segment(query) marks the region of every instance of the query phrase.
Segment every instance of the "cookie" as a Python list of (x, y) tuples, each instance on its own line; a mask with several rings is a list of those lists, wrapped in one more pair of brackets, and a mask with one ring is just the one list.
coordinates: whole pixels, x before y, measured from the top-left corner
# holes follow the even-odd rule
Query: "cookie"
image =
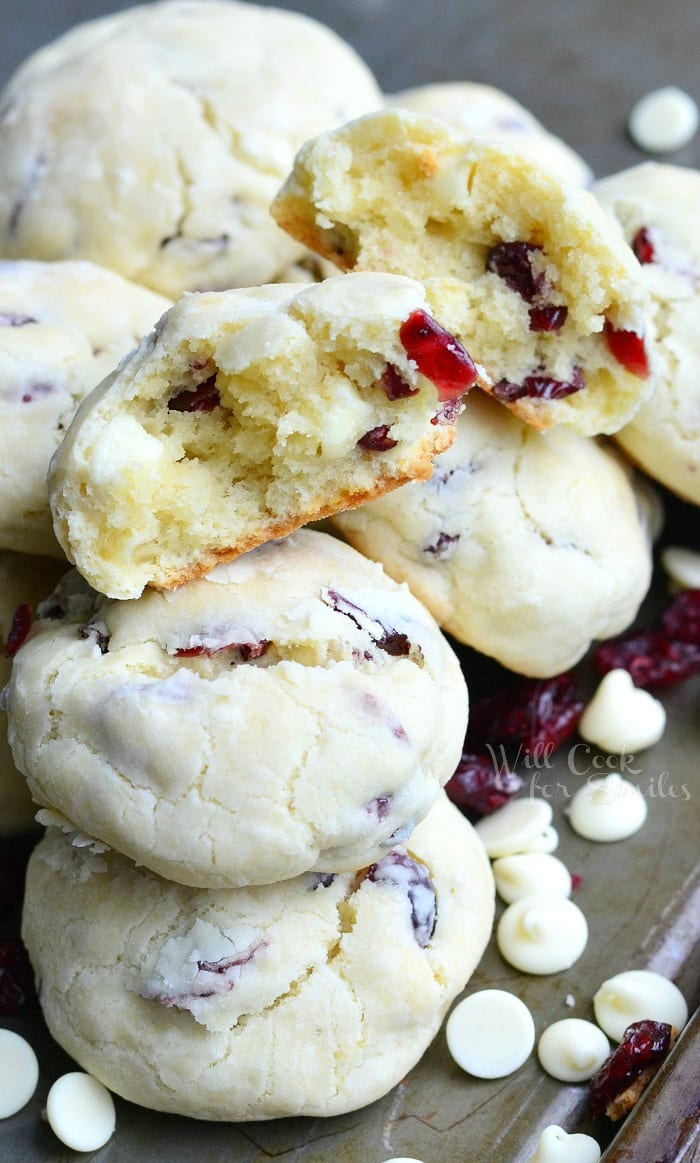
[[(640, 505), (631, 475), (613, 450), (562, 428), (544, 435), (526, 425), (482, 393), (473, 393), (460, 420), (454, 445), (437, 459), (433, 477), (334, 518), (334, 524), (357, 549), (383, 564), (390, 576), (407, 583), (451, 635), (520, 673), (541, 678), (556, 675), (579, 661), (593, 639), (610, 637), (628, 627), (650, 584), (652, 561), (645, 497)], [(610, 536), (610, 519), (615, 519), (615, 537)]]
[(361, 1107), (384, 1095), (413, 1067), (435, 1035), (449, 1002), (465, 985), (488, 941), (493, 913), (493, 883), (485, 851), (469, 825), (443, 795), (407, 843), (360, 872), (320, 877), (309, 873), (280, 885), (223, 891), (189, 889), (164, 881), (111, 852), (98, 855), (74, 847), (57, 829), (50, 829), (30, 860), (22, 932), (38, 980), (44, 1016), (53, 1036), (77, 1062), (114, 1092), (140, 1105), (199, 1118), (226, 1120), (262, 1119), (290, 1115), (333, 1115)]
[(563, 183), (555, 174), (522, 155), (477, 140), (468, 141), (434, 118), (401, 111), (387, 111), (366, 117), (307, 143), (298, 154), (293, 171), (272, 205), (272, 214), (292, 235), (345, 270), (375, 269), (399, 273), (427, 282), (428, 294), (445, 325), (458, 336), (490, 377), (492, 395), (540, 430), (564, 423), (586, 435), (614, 432), (625, 424), (652, 390), (649, 352), (644, 337), (648, 297), (640, 279), (639, 264), (617, 229), (589, 192)]
[(136, 346), (170, 304), (168, 300), (88, 262), (45, 263), (0, 261), (0, 548), (64, 558), (54, 535), (45, 484), (49, 462), (82, 399)]
[(700, 504), (700, 271), (700, 172), (684, 167), (646, 163), (598, 182), (593, 193), (618, 222), (641, 263), (642, 279), (650, 294), (652, 305), (650, 326), (657, 339), (657, 375), (653, 396), (615, 437), (626, 453), (646, 472), (686, 500)]
[(371, 73), (351, 47), (324, 26), (299, 14), (228, 0), (173, 0), (134, 8), (80, 25), (29, 58), (11, 79), (0, 98), (0, 251), (5, 257), (50, 259), (87, 258), (175, 299), (185, 290), (217, 289), (272, 281), (304, 252), (269, 219), (268, 205), (304, 139), (380, 106), (382, 97)]
[(159, 323), (154, 334), (82, 406), (52, 464), (49, 485), (56, 535), (68, 556), (94, 588), (114, 598), (136, 598), (147, 584), (169, 589), (263, 542), (432, 472), (432, 457), (452, 442), (459, 399), (478, 375), (466, 351), (427, 314), (425, 288), (408, 278), (366, 273), (309, 286), (274, 286), (184, 297)]
[(449, 124), (464, 138), (484, 138), (528, 156), (557, 173), (560, 178), (575, 185), (590, 186), (594, 176), (582, 158), (560, 139), (549, 133), (533, 115), (511, 96), (493, 86), (472, 82), (448, 82), (421, 86), (385, 96), (385, 106), (433, 116)]
[[(10, 678), (11, 660), (7, 652), (13, 649), (13, 638), (21, 634), (21, 615), (14, 617), (20, 605), (33, 607), (51, 591), (66, 567), (51, 559), (17, 554), (0, 550), (0, 693)], [(6, 717), (0, 712), (0, 836), (5, 836), (28, 829), (32, 826), (37, 808), (31, 797), (25, 779), (16, 769), (6, 734)], [(30, 618), (28, 610), (24, 617)]]
[(456, 658), (429, 614), (406, 588), (385, 577), (381, 568), (329, 535), (304, 530), (282, 542), (271, 543), (172, 592), (147, 591), (137, 602), (112, 602), (91, 591), (73, 574), (74, 593), (60, 591), (41, 609), (45, 616), (16, 656), (7, 701), (14, 755), (38, 802), (58, 809), (77, 827), (169, 879), (196, 886), (223, 887), (279, 881), (309, 870), (344, 871), (376, 859), (423, 817), (458, 763), (467, 723), (467, 690)]

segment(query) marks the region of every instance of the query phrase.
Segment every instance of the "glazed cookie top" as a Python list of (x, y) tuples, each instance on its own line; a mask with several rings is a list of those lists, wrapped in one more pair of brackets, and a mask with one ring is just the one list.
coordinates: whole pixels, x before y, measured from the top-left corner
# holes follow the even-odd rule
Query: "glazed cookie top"
[(304, 530), (286, 541), (270, 543), (188, 585), (165, 593), (149, 590), (138, 601), (112, 602), (93, 592), (74, 572), (40, 610), (42, 617), (15, 658), (7, 700), (12, 748), (38, 802), (59, 809), (75, 826), (170, 879), (193, 885), (222, 886), (275, 882), (311, 869), (338, 871), (371, 862), (424, 816), (458, 762), (467, 722), (467, 693), (457, 660), (429, 614), (406, 588), (389, 580), (378, 566), (326, 534)]
[(432, 456), (450, 445), (462, 394), (474, 383), (478, 372), (465, 350), (432, 317), (423, 285), (399, 276), (363, 273), (304, 287), (278, 286), (187, 296), (162, 318), (153, 335), (83, 404), (51, 466), (49, 486), (56, 533), (66, 553), (93, 586), (112, 597), (136, 598), (147, 584), (169, 589), (263, 542), (432, 472)]
[(555, 174), (525, 156), (478, 140), (467, 141), (437, 119), (401, 111), (372, 114), (307, 143), (298, 154), (292, 173), (271, 206), (274, 217), (289, 233), (344, 269), (392, 270), (427, 282), (428, 293), (448, 328), (458, 335), (491, 378), (487, 390), (538, 429), (565, 424), (589, 435), (619, 430), (651, 392), (650, 358), (644, 339), (648, 298), (639, 275), (639, 265), (619, 230), (589, 192), (564, 183)]
[(700, 172), (684, 167), (646, 163), (598, 182), (593, 193), (618, 222), (641, 264), (641, 277), (651, 296), (650, 326), (656, 338), (656, 385), (653, 396), (616, 438), (624, 449), (651, 475), (689, 501), (700, 504), (700, 331), (697, 324), (700, 307)]
[(93, 855), (50, 829), (30, 861), (23, 936), (41, 985), (42, 1003), (51, 1032), (76, 1059), (114, 1091), (143, 1105), (202, 1118), (234, 1120), (305, 1114), (331, 1115), (360, 1107), (386, 1093), (413, 1066), (434, 1036), (446, 1007), (472, 973), (488, 939), (493, 912), (493, 882), (484, 849), (467, 823), (443, 796), (407, 842), (360, 871), (321, 877), (309, 873), (280, 885), (224, 891), (197, 891), (164, 881), (113, 853)]
[(168, 0), (135, 8), (81, 25), (29, 58), (9, 82), (0, 101), (0, 252), (7, 256), (45, 259), (88, 258), (176, 299), (184, 291), (270, 282), (303, 252), (271, 222), (266, 208), (300, 145), (308, 137), (381, 105), (381, 96), (372, 75), (354, 51), (327, 28), (300, 14), (227, 0)]
[(417, 114), (427, 114), (448, 123), (464, 137), (480, 137), (527, 155), (556, 172), (561, 178), (575, 185), (588, 186), (593, 179), (592, 173), (584, 161), (564, 142), (550, 133), (527, 109), (506, 93), (492, 86), (471, 82), (449, 82), (420, 86), (384, 97), (385, 107), (404, 109)]
[[(593, 639), (610, 637), (631, 623), (650, 583), (652, 562), (646, 503), (640, 505), (631, 473), (616, 454), (597, 442), (564, 429), (541, 435), (480, 392), (471, 394), (453, 446), (436, 460), (434, 476), (334, 518), (335, 525), (358, 550), (381, 562), (392, 578), (406, 582), (450, 634), (519, 673), (539, 677), (554, 676), (578, 662)], [(610, 520), (615, 519), (615, 538), (610, 537)]]
[[(12, 553), (0, 550), (0, 692), (4, 689), (10, 677), (11, 667), (10, 655), (14, 649), (13, 637), (18, 642), (23, 633), (23, 617), (28, 622), (31, 615), (29, 608), (24, 614), (18, 612), (20, 605), (33, 608), (50, 593), (66, 567), (53, 559)], [(32, 800), (24, 777), (16, 770), (6, 735), (6, 719), (4, 713), (0, 712), (0, 837), (29, 828), (33, 823), (37, 806)]]
[(171, 303), (166, 299), (88, 262), (0, 262), (0, 547), (26, 552), (63, 557), (52, 530), (45, 476), (52, 455), (68, 427), (79, 403), (145, 335)]

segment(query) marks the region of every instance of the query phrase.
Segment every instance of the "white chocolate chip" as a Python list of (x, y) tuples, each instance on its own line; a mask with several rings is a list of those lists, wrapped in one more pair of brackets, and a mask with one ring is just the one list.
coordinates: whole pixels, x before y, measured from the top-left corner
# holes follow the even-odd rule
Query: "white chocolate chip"
[(590, 1136), (583, 1134), (568, 1134), (560, 1127), (556, 1125), (549, 1125), (542, 1133), (535, 1154), (530, 1157), (529, 1163), (598, 1163), (601, 1157), (601, 1151), (596, 1141)]
[(544, 1070), (557, 1080), (570, 1083), (587, 1081), (597, 1072), (612, 1052), (604, 1032), (592, 1022), (574, 1018), (569, 1018), (555, 1022), (544, 1030), (538, 1042), (537, 1052), (539, 1060)]
[(654, 91), (641, 98), (634, 106), (629, 117), (628, 128), (633, 141), (642, 149), (655, 153), (673, 152), (689, 144), (697, 131), (699, 120), (698, 106), (691, 96), (677, 87), (669, 86)]
[(524, 853), (531, 853), (540, 852), (550, 854), (554, 852), (558, 848), (559, 842), (559, 835), (557, 830), (552, 825), (548, 825), (540, 834), (532, 839), (523, 850)]
[(447, 1022), (447, 1046), (457, 1065), (477, 1078), (504, 1078), (520, 1068), (529, 1057), (535, 1044), (535, 1024), (528, 1008), (519, 998), (503, 989), (483, 989), (462, 1000), (453, 1010)]
[(39, 1075), (38, 1061), (32, 1048), (24, 1038), (10, 1030), (2, 1029), (0, 1033), (0, 1118), (7, 1118), (21, 1110), (31, 1099), (36, 1089)]
[(421, 1161), (413, 1158), (403, 1157), (396, 1157), (389, 1160), (386, 1160), (385, 1163), (421, 1163)]
[(80, 1072), (73, 1072), (64, 1075), (55, 1081), (47, 1096), (46, 1115), (51, 1128), (62, 1143), (75, 1151), (96, 1151), (106, 1144), (114, 1133), (116, 1120), (114, 1103), (110, 1092), (98, 1081), (90, 1075)]
[(569, 968), (581, 955), (588, 940), (588, 928), (584, 915), (576, 905), (564, 898), (541, 894), (534, 894), (519, 899), (506, 909), (497, 926), (497, 945), (504, 959), (510, 964), (524, 972), (540, 975), (556, 973)]
[(574, 831), (586, 839), (603, 843), (626, 839), (642, 827), (647, 815), (647, 803), (640, 789), (614, 772), (605, 777), (590, 780), (574, 794), (568, 809), (568, 819)]
[(700, 553), (685, 547), (669, 546), (661, 553), (661, 561), (664, 569), (675, 586), (681, 589), (700, 589)]
[(566, 867), (558, 858), (543, 852), (529, 852), (498, 858), (493, 865), (493, 871), (497, 892), (506, 903), (510, 904), (524, 896), (541, 893), (564, 897), (569, 897), (571, 893), (571, 877)]
[(582, 738), (614, 754), (635, 753), (653, 745), (661, 739), (666, 725), (666, 715), (663, 705), (646, 691), (635, 686), (629, 673), (622, 669), (613, 669), (604, 676), (595, 693), (582, 715), (578, 729)]
[(670, 1024), (680, 1031), (688, 1020), (688, 1006), (681, 992), (675, 984), (660, 974), (643, 970), (633, 970), (621, 973), (605, 981), (594, 996), (593, 1002), (596, 1021), (610, 1038), (621, 1042), (625, 1030), (630, 1024), (644, 1020), (651, 1020)]
[(530, 844), (534, 843), (552, 821), (552, 808), (546, 801), (529, 798), (510, 801), (495, 812), (476, 823), (475, 829), (484, 846), (489, 857), (494, 858), (518, 853), (527, 850)]

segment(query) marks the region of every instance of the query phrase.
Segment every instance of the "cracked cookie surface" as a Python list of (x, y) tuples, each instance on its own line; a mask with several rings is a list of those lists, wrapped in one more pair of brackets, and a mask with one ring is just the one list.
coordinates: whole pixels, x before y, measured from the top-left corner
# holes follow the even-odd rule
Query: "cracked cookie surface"
[(269, 539), (431, 473), (433, 456), (450, 445), (461, 398), (478, 374), (465, 350), (426, 313), (428, 305), (423, 285), (400, 276), (363, 273), (304, 287), (279, 285), (187, 296), (168, 312), (141, 346), (81, 407), (51, 465), (49, 487), (56, 537), (93, 587), (115, 598), (136, 598), (147, 584), (169, 589)]
[(74, 572), (40, 610), (43, 616), (15, 657), (8, 699), (10, 733), (17, 765), (26, 773), (36, 802), (61, 811), (76, 827), (166, 877), (187, 884), (211, 887), (274, 882), (311, 869), (334, 872), (375, 861), (422, 819), (458, 762), (467, 722), (467, 692), (457, 659), (428, 613), (409, 591), (386, 577), (380, 568), (329, 535), (305, 530), (282, 542), (270, 543), (188, 585), (165, 593), (150, 590), (138, 601), (110, 602), (86, 587)]
[[(334, 525), (357, 549), (383, 564), (390, 576), (407, 583), (449, 633), (518, 672), (542, 678), (557, 674), (579, 661), (593, 639), (612, 636), (629, 626), (648, 588), (651, 575), (651, 543), (644, 505), (640, 505), (632, 475), (611, 448), (563, 429), (541, 435), (482, 394), (473, 392), (458, 423), (455, 444), (437, 459), (431, 480), (414, 484), (333, 519)], [(615, 520), (615, 538), (610, 538), (610, 520)]]
[(646, 163), (598, 182), (592, 190), (603, 206), (616, 218), (640, 260), (642, 278), (651, 296), (650, 328), (656, 340), (657, 364), (654, 394), (615, 438), (624, 450), (646, 472), (685, 499), (700, 505), (700, 261), (700, 172), (685, 167)]
[(170, 304), (168, 300), (88, 262), (8, 262), (0, 262), (0, 547), (17, 551), (63, 557), (53, 531), (46, 489), (46, 475), (51, 458), (63, 437), (80, 402), (146, 334)]
[[(163, 881), (114, 853), (96, 855), (75, 847), (53, 827), (30, 859), (22, 934), (36, 973), (44, 1015), (55, 1039), (87, 1070), (115, 1092), (141, 1105), (200, 1118), (238, 1120), (297, 1115), (332, 1115), (359, 1108), (387, 1093), (416, 1063), (436, 1033), (447, 1006), (472, 973), (488, 940), (493, 913), (493, 882), (487, 858), (471, 827), (442, 795), (405, 845), (368, 870), (320, 878), (310, 873), (280, 885), (224, 891), (193, 890)], [(416, 914), (433, 913), (429, 926), (417, 925)]]
[(436, 118), (396, 110), (369, 115), (305, 144), (271, 209), (278, 222), (301, 242), (346, 270), (385, 270), (423, 280), (444, 325), (462, 340), (492, 381), (482, 386), (534, 427), (546, 429), (562, 423), (587, 435), (615, 432), (629, 419), (652, 390), (653, 353), (644, 342), (648, 297), (639, 275), (639, 265), (617, 228), (588, 191), (566, 184), (551, 171), (514, 151), (462, 137)]
[(308, 137), (379, 106), (382, 98), (370, 71), (353, 50), (329, 29), (302, 15), (229, 0), (173, 0), (141, 6), (80, 25), (29, 58), (13, 76), (0, 98), (0, 251), (9, 258), (88, 258), (175, 299), (185, 290), (214, 289), (273, 281), (304, 252), (269, 219), (268, 204), (292, 164), (294, 152)]

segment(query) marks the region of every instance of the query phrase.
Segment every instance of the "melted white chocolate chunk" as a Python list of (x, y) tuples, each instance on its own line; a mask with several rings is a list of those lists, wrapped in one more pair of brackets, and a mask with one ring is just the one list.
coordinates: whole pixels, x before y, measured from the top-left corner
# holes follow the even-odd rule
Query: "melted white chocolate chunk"
[(547, 1027), (539, 1039), (537, 1050), (539, 1060), (544, 1070), (557, 1080), (572, 1083), (589, 1080), (610, 1056), (610, 1045), (603, 1031), (593, 1023), (580, 1019), (570, 1018), (558, 1021)]
[(627, 838), (639, 830), (645, 821), (647, 814), (647, 803), (640, 790), (615, 772), (601, 779), (591, 780), (578, 789), (571, 801), (568, 811), (569, 822), (576, 833), (587, 839), (599, 842), (611, 842)]
[(569, 968), (581, 955), (588, 940), (588, 928), (584, 915), (576, 905), (564, 898), (539, 893), (520, 898), (508, 907), (498, 923), (496, 934), (499, 951), (507, 962), (523, 972), (541, 975), (556, 973)]
[(593, 1003), (596, 1020), (608, 1036), (619, 1042), (628, 1026), (639, 1021), (646, 1020), (668, 1023), (680, 1031), (688, 1020), (688, 1007), (684, 997), (676, 985), (664, 976), (647, 970), (633, 970), (618, 974), (604, 982), (594, 996)]
[(652, 746), (661, 739), (666, 725), (666, 715), (663, 705), (646, 691), (635, 686), (629, 673), (622, 669), (613, 669), (604, 676), (591, 700), (583, 712), (578, 728), (582, 738), (613, 754), (634, 753)]
[(453, 1058), (461, 1068), (476, 1077), (488, 1079), (504, 1077), (520, 1068), (532, 1052), (535, 1040), (535, 1029), (533, 1019), (526, 1005), (515, 995), (506, 991), (490, 989), (477, 992), (460, 1002), (451, 1013), (446, 1026), (447, 1045)]

